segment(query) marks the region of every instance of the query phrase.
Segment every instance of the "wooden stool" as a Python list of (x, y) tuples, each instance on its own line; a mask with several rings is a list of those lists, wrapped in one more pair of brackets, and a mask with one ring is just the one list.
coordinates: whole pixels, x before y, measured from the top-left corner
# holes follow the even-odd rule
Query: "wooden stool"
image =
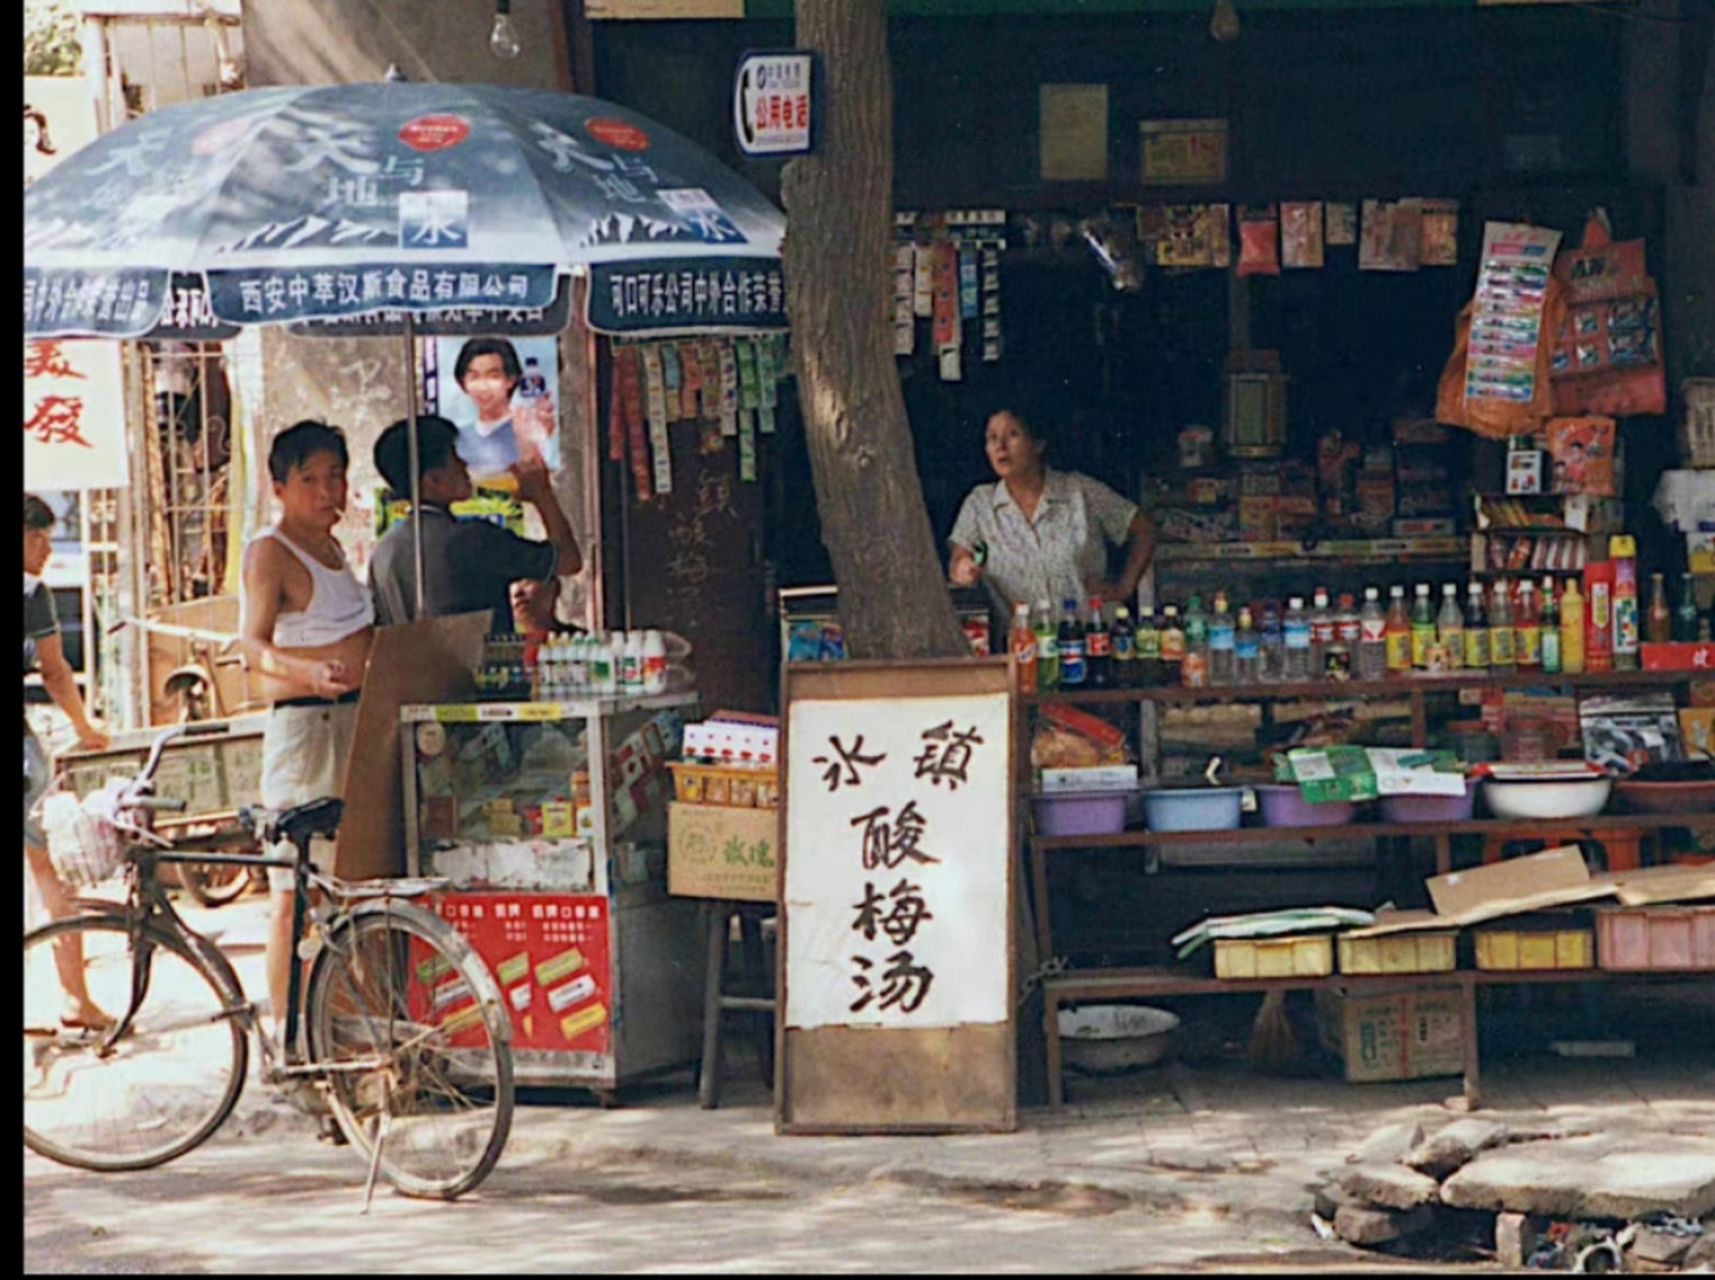
[[(718, 1108), (723, 1076), (723, 1015), (729, 1011), (758, 1015), (755, 1019), (756, 1039), (762, 1082), (771, 1089), (773, 1085), (774, 1016), (776, 1007), (772, 973), (767, 963), (762, 934), (763, 921), (778, 914), (774, 904), (719, 900), (703, 904), (703, 919), (706, 950), (703, 1050), (699, 1075), (699, 1104), (704, 1109)], [(735, 917), (739, 921), (744, 972), (742, 990), (729, 992), (725, 984), (731, 925)]]

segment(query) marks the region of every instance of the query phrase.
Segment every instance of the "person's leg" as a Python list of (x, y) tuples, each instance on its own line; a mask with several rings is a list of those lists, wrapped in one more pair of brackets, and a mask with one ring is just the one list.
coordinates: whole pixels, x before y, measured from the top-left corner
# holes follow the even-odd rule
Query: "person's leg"
[[(24, 838), (27, 868), (50, 921), (68, 919), (76, 910), (74, 901), (52, 866), (45, 833), (35, 815), (37, 803), (46, 792), (53, 772), (50, 758), (34, 735), (26, 730), (24, 746), (25, 759)], [(102, 1030), (111, 1025), (114, 1018), (96, 1005), (87, 989), (81, 940), (74, 936), (56, 943), (54, 950), (56, 968), (66, 1000), (62, 1018), (67, 1025)]]
[[(74, 935), (55, 943), (54, 956), (61, 987), (66, 996), (62, 1020), (69, 1026), (100, 1030), (112, 1025), (113, 1017), (95, 1004), (87, 989), (81, 940)], [(75, 904), (53, 868), (46, 846), (27, 841), (25, 847), (29, 870), (48, 917), (56, 921), (68, 918), (75, 913)]]

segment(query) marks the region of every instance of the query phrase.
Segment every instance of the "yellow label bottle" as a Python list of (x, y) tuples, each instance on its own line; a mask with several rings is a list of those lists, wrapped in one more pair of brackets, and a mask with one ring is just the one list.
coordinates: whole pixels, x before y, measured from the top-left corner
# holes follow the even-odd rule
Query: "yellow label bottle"
[(1569, 578), (1560, 602), (1561, 656), (1561, 670), (1568, 674), (1579, 674), (1585, 671), (1585, 599), (1579, 590), (1577, 578)]

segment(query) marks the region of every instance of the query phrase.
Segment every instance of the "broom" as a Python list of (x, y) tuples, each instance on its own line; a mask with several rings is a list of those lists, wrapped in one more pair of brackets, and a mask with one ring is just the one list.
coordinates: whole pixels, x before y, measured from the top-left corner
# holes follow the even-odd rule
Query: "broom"
[(1295, 1064), (1299, 1056), (1299, 1045), (1285, 1010), (1285, 991), (1273, 990), (1267, 993), (1253, 1024), (1248, 1047), (1248, 1059), (1254, 1070), (1272, 1073), (1283, 1073)]

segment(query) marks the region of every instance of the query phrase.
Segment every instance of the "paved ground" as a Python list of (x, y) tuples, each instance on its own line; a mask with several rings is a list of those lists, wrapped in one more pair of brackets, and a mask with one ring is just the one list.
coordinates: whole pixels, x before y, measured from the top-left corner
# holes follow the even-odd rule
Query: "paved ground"
[[(714, 1113), (698, 1110), (686, 1077), (627, 1092), (624, 1107), (604, 1111), (579, 1094), (521, 1106), (502, 1166), (476, 1197), (455, 1206), (414, 1203), (380, 1190), (370, 1216), (360, 1216), (362, 1170), (353, 1153), (315, 1142), (312, 1122), (251, 1087), (221, 1138), (163, 1171), (119, 1177), (90, 1176), (25, 1157), (26, 1269), (31, 1270), (622, 1270), (965, 1270), (1340, 1269), (1375, 1265), (1377, 1258), (1319, 1242), (1306, 1223), (1312, 1194), (1363, 1137), (1384, 1123), (1413, 1118), (1429, 1130), (1450, 1118), (1441, 1105), (1456, 1081), (1349, 1086), (1335, 1080), (1262, 1078), (1237, 1065), (1171, 1065), (1125, 1078), (1081, 1082), (1066, 1113), (1028, 1112), (1018, 1134), (974, 1137), (822, 1139), (776, 1137), (768, 1097), (743, 1059), (730, 1068), (727, 1104)], [(1634, 1061), (1497, 1058), (1485, 1073), (1494, 1118), (1541, 1131), (1687, 1135), (1715, 1142), (1715, 1062), (1688, 1037), (1688, 1052), (1654, 1051)], [(260, 979), (249, 904), (207, 918), (225, 932), (247, 984)]]

